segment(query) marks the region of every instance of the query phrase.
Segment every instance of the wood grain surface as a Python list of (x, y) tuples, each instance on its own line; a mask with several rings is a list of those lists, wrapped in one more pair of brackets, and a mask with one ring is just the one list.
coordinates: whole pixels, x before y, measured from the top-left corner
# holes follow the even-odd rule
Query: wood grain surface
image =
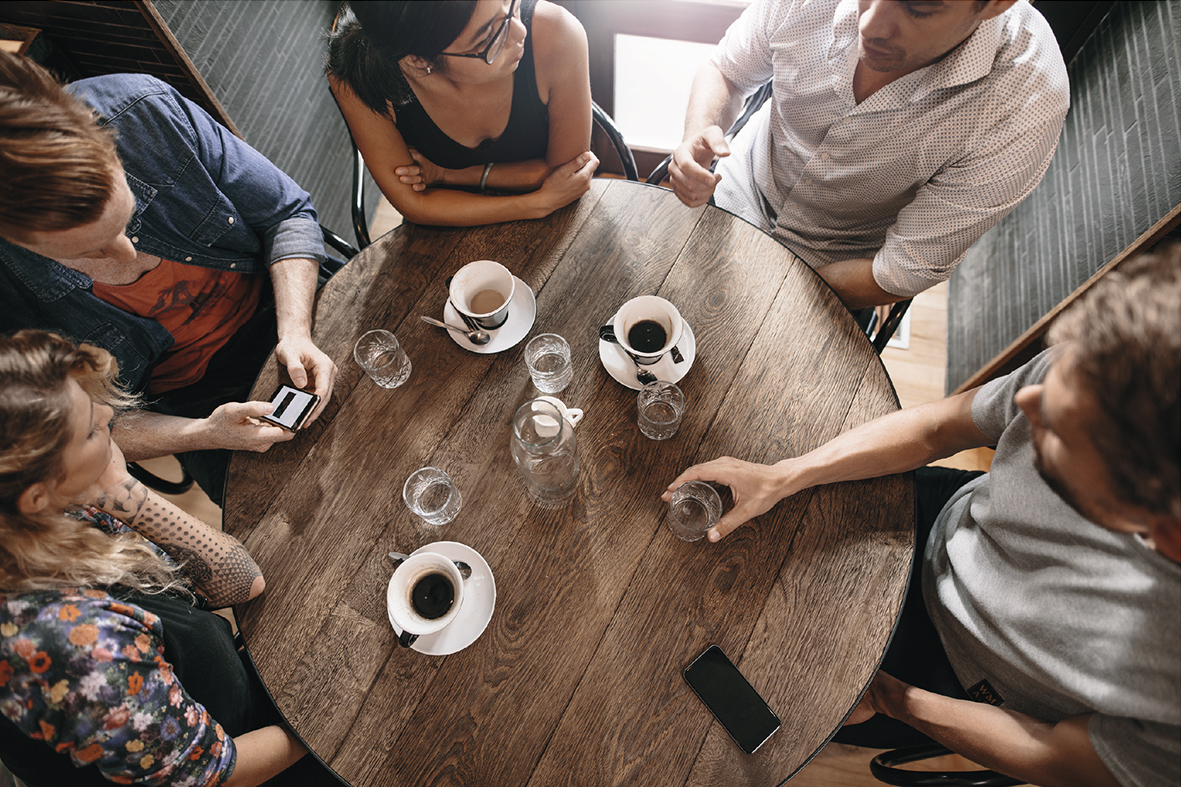
[[(913, 481), (905, 476), (805, 490), (718, 544), (680, 542), (667, 531), (661, 491), (685, 466), (721, 455), (768, 462), (805, 452), (847, 429), (898, 407), (882, 364), (833, 293), (805, 264), (763, 232), (716, 208), (686, 209), (669, 191), (626, 181), (598, 180), (580, 201), (546, 219), (467, 229), (402, 226), (369, 247), (330, 282), (319, 295), (314, 338), (341, 368), (331, 401), (316, 424), (264, 454), (236, 454), (230, 468), (224, 529), (243, 539), (267, 575), (267, 592), (236, 610), (240, 628), (269, 690), (299, 736), (340, 775), (354, 785), (779, 785), (803, 766), (840, 727), (881, 660), (904, 594), (913, 539)], [(581, 469), (578, 491), (569, 506), (554, 511), (533, 506), (509, 454), (512, 413), (534, 395), (519, 345), (494, 355), (469, 354), (417, 316), (442, 314), (448, 276), (473, 259), (499, 259), (536, 292), (538, 312), (531, 334), (556, 331), (571, 343), (575, 379), (559, 398), (587, 412), (577, 431)], [(438, 658), (399, 648), (386, 616), (387, 551), (408, 552), (439, 539), (463, 542), (480, 552), (491, 566), (497, 586), (496, 612), (483, 636), (462, 652)], [(640, 294), (659, 294), (675, 303), (697, 336), (697, 359), (681, 384), (689, 403), (676, 437), (659, 443), (642, 437), (635, 424), (635, 394), (612, 379), (599, 364), (597, 331), (624, 301)], [(712, 642), (720, 645), (782, 718), (783, 728), (753, 756), (743, 755), (681, 678), (683, 668)], [(463, 493), (463, 510), (440, 529), (421, 525), (400, 500), (403, 480), (424, 464), (445, 468)], [(394, 330), (414, 363), (409, 381), (393, 391), (374, 386), (351, 359), (355, 338), (375, 326)], [(272, 358), (254, 392), (265, 397), (281, 378)]]

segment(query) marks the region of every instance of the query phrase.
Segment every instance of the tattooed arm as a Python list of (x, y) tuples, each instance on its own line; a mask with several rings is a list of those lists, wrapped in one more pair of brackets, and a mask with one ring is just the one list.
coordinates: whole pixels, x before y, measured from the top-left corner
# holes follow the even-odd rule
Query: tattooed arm
[(260, 569), (241, 543), (231, 536), (213, 528), (157, 495), (127, 473), (125, 461), (117, 446), (112, 442), (112, 458), (107, 470), (98, 481), (90, 502), (107, 513), (121, 520), (161, 548), (177, 561), (202, 595), (216, 608), (242, 603), (260, 594), (264, 588), (264, 580)]

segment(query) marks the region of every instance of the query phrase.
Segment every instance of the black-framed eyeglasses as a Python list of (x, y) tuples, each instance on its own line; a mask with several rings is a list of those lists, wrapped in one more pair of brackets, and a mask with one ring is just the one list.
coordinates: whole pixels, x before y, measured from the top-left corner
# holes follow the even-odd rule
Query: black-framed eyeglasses
[(486, 64), (491, 65), (496, 61), (505, 46), (509, 26), (516, 14), (519, 0), (512, 0), (508, 14), (482, 51), (475, 53), (460, 53), (440, 52), (439, 55), (469, 58), (477, 58), (483, 60)]

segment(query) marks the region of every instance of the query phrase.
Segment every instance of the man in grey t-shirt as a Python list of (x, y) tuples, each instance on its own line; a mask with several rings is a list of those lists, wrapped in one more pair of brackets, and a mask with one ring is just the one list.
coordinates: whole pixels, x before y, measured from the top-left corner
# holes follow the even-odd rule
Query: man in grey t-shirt
[[(1109, 273), (1078, 305), (1059, 318), (1048, 335), (1054, 347), (1005, 378), (949, 399), (888, 415), (849, 432), (808, 454), (766, 467), (727, 457), (689, 468), (665, 492), (689, 480), (719, 481), (731, 486), (736, 503), (709, 535), (714, 542), (787, 497), (811, 486), (916, 470), (920, 548), (915, 576), (895, 638), (875, 679), (835, 740), (887, 748), (925, 736), (991, 769), (1040, 785), (1167, 785), (1181, 781), (1181, 313), (1181, 246), (1175, 245)], [(967, 474), (922, 466), (965, 449), (988, 445), (998, 448), (989, 474)]]

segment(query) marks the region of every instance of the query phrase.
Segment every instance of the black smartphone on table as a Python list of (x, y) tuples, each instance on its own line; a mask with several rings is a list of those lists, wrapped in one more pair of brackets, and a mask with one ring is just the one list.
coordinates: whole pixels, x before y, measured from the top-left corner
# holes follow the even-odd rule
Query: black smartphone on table
[(293, 432), (301, 428), (320, 401), (321, 397), (315, 394), (283, 384), (275, 391), (270, 400), (274, 408), (270, 414), (260, 418)]
[(745, 753), (752, 754), (781, 727), (779, 718), (718, 645), (711, 645), (684, 670), (684, 679)]

